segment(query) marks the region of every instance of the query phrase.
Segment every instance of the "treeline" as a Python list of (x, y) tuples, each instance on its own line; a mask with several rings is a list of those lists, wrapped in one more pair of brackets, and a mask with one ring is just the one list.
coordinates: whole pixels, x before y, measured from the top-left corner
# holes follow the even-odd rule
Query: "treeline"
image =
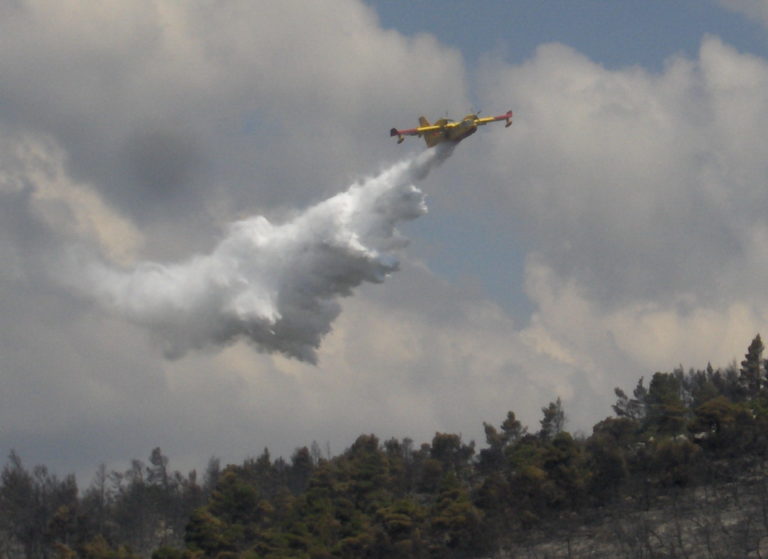
[(186, 475), (168, 470), (168, 458), (157, 448), (152, 451), (148, 464), (135, 459), (128, 470), (107, 472), (105, 465), (100, 466), (91, 485), (80, 494), (73, 474), (60, 480), (43, 465), (27, 470), (18, 455), (13, 451), (0, 475), (0, 559), (25, 558), (120, 557), (149, 556), (152, 550), (164, 545), (182, 545), (185, 528), (193, 511), (206, 503), (218, 480), (220, 469), (217, 460), (210, 461), (203, 483), (198, 483), (196, 471)]
[(759, 334), (751, 343), (742, 363), (726, 368), (655, 373), (647, 384), (641, 378), (630, 394), (617, 387), (614, 415), (596, 424), (590, 436), (575, 437), (565, 430), (566, 417), (559, 398), (543, 408), (539, 428), (530, 432), (510, 410), (499, 426), (484, 423), (486, 446), (479, 450), (456, 434), (436, 433), (431, 442), (416, 446), (410, 439), (381, 441), (374, 435), (362, 435), (341, 456), (325, 456), (316, 445), (298, 449), (289, 461), (272, 459), (267, 449), (258, 457), (221, 469), (213, 460), (199, 483), (194, 472), (185, 476), (168, 470), (168, 459), (156, 448), (146, 464), (136, 460), (128, 471), (107, 473), (102, 466), (93, 484), (80, 495), (72, 475), (60, 480), (40, 466), (29, 472), (12, 452), (0, 479), (0, 558), (82, 557), (92, 559), (150, 557), (158, 559), (225, 558), (426, 558), (477, 557), (509, 549), (558, 522), (620, 503), (635, 510), (651, 508), (659, 497), (677, 489), (737, 480), (742, 473), (762, 468), (768, 446), (768, 366), (762, 356), (764, 348)]

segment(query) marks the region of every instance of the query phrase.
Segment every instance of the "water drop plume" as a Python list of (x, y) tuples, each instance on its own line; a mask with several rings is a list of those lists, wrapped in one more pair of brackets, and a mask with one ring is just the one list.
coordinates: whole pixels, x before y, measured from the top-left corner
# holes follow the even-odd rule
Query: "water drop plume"
[(451, 154), (453, 145), (443, 144), (397, 163), (377, 175), (352, 185), (346, 190), (307, 209), (294, 218), (283, 223), (273, 223), (261, 215), (231, 223), (224, 237), (212, 252), (175, 263), (143, 262), (128, 270), (100, 261), (91, 261), (85, 268), (87, 292), (106, 308), (148, 329), (168, 358), (177, 358), (194, 349), (216, 348), (241, 339), (249, 340), (259, 351), (280, 353), (315, 364), (319, 346), (340, 311), (339, 298), (350, 294), (362, 282), (380, 282), (398, 269), (397, 253), (407, 242), (395, 228), (399, 222), (414, 219), (427, 211), (423, 193), (412, 184), (424, 177)]

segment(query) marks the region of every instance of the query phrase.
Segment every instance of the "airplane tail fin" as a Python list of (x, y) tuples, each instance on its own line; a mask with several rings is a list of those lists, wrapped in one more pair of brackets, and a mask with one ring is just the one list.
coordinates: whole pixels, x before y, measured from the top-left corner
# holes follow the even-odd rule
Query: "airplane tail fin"
[(420, 117), (419, 118), (419, 125), (422, 127), (426, 126), (430, 126), (430, 124), (428, 120), (423, 116), (422, 116)]

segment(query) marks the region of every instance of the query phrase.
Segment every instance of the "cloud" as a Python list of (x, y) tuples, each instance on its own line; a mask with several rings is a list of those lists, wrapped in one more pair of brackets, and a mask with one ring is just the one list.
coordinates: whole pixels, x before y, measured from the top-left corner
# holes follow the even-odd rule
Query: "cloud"
[[(193, 355), (166, 364), (148, 344), (141, 328), (106, 314), (52, 278), (62, 275), (63, 257), (73, 244), (84, 245), (112, 267), (130, 269), (142, 261), (181, 262), (191, 254), (210, 254), (227, 224), (261, 213), (272, 224), (292, 222), (298, 211), (336, 194), (339, 188), (391, 166), (404, 152), (393, 148), (387, 130), (417, 116), (428, 98), (444, 108), (467, 107), (462, 56), (426, 35), (409, 38), (380, 29), (373, 10), (356, 1), (340, 1), (333, 8), (301, 2), (233, 2), (224, 7), (196, 3), (111, 1), (64, 7), (53, 1), (29, 0), (0, 4), (0, 163), (0, 254), (4, 264), (0, 274), (2, 378), (2, 447), (17, 449), (28, 463), (42, 462), (59, 471), (91, 472), (98, 463), (140, 457), (157, 444), (196, 467), (215, 451), (234, 461), (267, 445), (289, 455), (294, 446), (311, 442), (305, 425), (320, 416), (301, 409), (321, 410), (328, 415), (319, 425), (350, 425), (344, 410), (317, 406), (341, 386), (329, 379), (312, 393), (310, 378), (332, 379), (333, 369), (303, 369), (293, 377), (284, 361), (261, 357), (236, 344), (219, 355)], [(317, 431), (318, 440), (342, 440), (329, 431)], [(262, 425), (255, 443), (253, 421)]]
[[(672, 57), (658, 73), (636, 68), (609, 70), (570, 47), (549, 43), (520, 65), (492, 58), (469, 74), (460, 54), (425, 34), (409, 37), (381, 28), (372, 9), (352, 0), (336, 2), (332, 11), (319, 2), (229, 2), (226, 7), (190, 2), (106, 2), (76, 5), (30, 0), (0, 6), (0, 258), (0, 312), (1, 447), (18, 449), (27, 463), (44, 462), (59, 472), (78, 470), (84, 484), (97, 465), (143, 456), (159, 444), (175, 467), (200, 467), (211, 453), (233, 461), (269, 446), (275, 456), (316, 440), (338, 452), (362, 431), (426, 441), (437, 431), (457, 431), (482, 443), (482, 421), (498, 422), (512, 409), (534, 429), (545, 403), (561, 395), (573, 428), (584, 429), (609, 413), (613, 386), (632, 387), (639, 376), (676, 366), (724, 365), (741, 355), (756, 330), (765, 330), (768, 302), (764, 294), (768, 233), (764, 195), (767, 61), (736, 51), (715, 37), (705, 38), (696, 58)], [(489, 110), (515, 109), (515, 124), (508, 130), (486, 129), (461, 145), (450, 163), (418, 185), (429, 197), (431, 214), (404, 231), (415, 241), (402, 258), (402, 270), (382, 285), (361, 285), (356, 297), (342, 300), (342, 311), (320, 347), (318, 368), (236, 342), (217, 353), (191, 352), (174, 362), (165, 361), (149, 346), (143, 328), (102, 311), (50, 279), (68, 245), (85, 244), (113, 267), (132, 270), (140, 262), (184, 262), (192, 254), (212, 254), (229, 224), (260, 214), (272, 225), (288, 223), (350, 183), (388, 167), (404, 153), (386, 134), (391, 126), (406, 126), (422, 112), (465, 112), (470, 92)], [(429, 269), (434, 253), (459, 262), (467, 283), (454, 282)], [(472, 281), (499, 286), (489, 299)], [(507, 299), (526, 299), (519, 309)]]
[(610, 71), (570, 48), (556, 44), (541, 46), (534, 57), (519, 66), (491, 61), (484, 70), (484, 90), (490, 106), (512, 100), (516, 110), (515, 133), (501, 136), (491, 146), (486, 195), (490, 200), (481, 207), (500, 213), (495, 220), (513, 222), (526, 247), (526, 291), (535, 308), (524, 336), (552, 358), (585, 371), (591, 384), (626, 385), (641, 375), (677, 366), (725, 365), (742, 354), (751, 337), (768, 325), (768, 302), (763, 288), (768, 272), (765, 244), (768, 164), (763, 153), (768, 114), (768, 62), (737, 51), (713, 36), (704, 39), (697, 60), (674, 56), (658, 74), (637, 68)]
[(726, 8), (743, 14), (750, 18), (755, 20), (768, 28), (768, 3), (764, 0), (719, 0), (719, 3)]
[(713, 262), (728, 268), (744, 249), (744, 224), (757, 219), (765, 162), (758, 147), (764, 120), (765, 95), (756, 87), (766, 74), (765, 63), (737, 53), (713, 38), (704, 42), (699, 60), (672, 59), (663, 73), (656, 75), (637, 69), (609, 72), (573, 51), (558, 45), (543, 46), (533, 60), (502, 73), (497, 86), (518, 101), (517, 134), (505, 135), (495, 146), (497, 196), (523, 225), (529, 239), (560, 273), (574, 274), (608, 304), (616, 297), (662, 297), (675, 291), (688, 278), (697, 276), (696, 290), (714, 289), (714, 277), (705, 273)]
[[(156, 249), (176, 230), (176, 243), (203, 227), (211, 230), (210, 213), (242, 211), (242, 204), (292, 204), (318, 200), (317, 184), (343, 184), (351, 174), (381, 163), (367, 147), (386, 145), (388, 129), (396, 116), (414, 118), (425, 97), (436, 100), (441, 107), (466, 106), (461, 56), (424, 35), (406, 40), (395, 32), (379, 30), (373, 11), (356, 1), (340, 1), (333, 10), (300, 2), (233, 2), (225, 8), (201, 3), (111, 2), (67, 8), (46, 0), (28, 1), (0, 21), (0, 70), (4, 77), (0, 98), (4, 108), (0, 123), (47, 134), (67, 150), (69, 170), (76, 180), (98, 186), (107, 199), (145, 227), (157, 227)], [(343, 155), (360, 165), (341, 171), (335, 161)], [(310, 163), (314, 176), (301, 165), (285, 166), (290, 157)], [(174, 227), (162, 222), (172, 216)]]
[(766, 325), (768, 310), (764, 305), (752, 305), (736, 298), (697, 304), (681, 296), (681, 300), (666, 305), (651, 301), (630, 303), (608, 310), (598, 301), (592, 299), (575, 282), (559, 278), (551, 269), (540, 263), (531, 263), (528, 269), (528, 292), (537, 307), (529, 325), (522, 331), (522, 338), (551, 358), (585, 372), (596, 393), (610, 398), (610, 390), (605, 390), (606, 385), (624, 386), (641, 376), (680, 366), (702, 368), (709, 362), (716, 366), (726, 366), (738, 356), (756, 333)]
[(135, 256), (143, 241), (141, 234), (131, 222), (107, 204), (92, 186), (74, 181), (66, 171), (66, 154), (50, 139), (27, 134), (10, 134), (0, 138), (0, 195), (9, 198), (24, 197), (27, 203), (16, 218), (16, 223), (26, 220), (38, 223), (38, 227), (71, 243), (78, 242), (93, 243), (98, 250), (109, 258), (119, 262), (128, 262)]

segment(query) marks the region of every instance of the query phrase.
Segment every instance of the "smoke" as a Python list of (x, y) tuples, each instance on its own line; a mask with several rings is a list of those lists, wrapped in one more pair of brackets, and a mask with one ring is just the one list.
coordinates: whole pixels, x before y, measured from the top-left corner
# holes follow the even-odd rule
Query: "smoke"
[(184, 262), (168, 264), (145, 262), (128, 271), (100, 261), (91, 261), (85, 268), (87, 293), (105, 307), (128, 319), (149, 329), (167, 358), (178, 358), (190, 350), (217, 347), (246, 338), (261, 352), (280, 352), (291, 357), (314, 363), (317, 359), (316, 351), (340, 311), (339, 297), (349, 296), (354, 288), (364, 282), (379, 283), (399, 268), (395, 252), (408, 243), (396, 230), (397, 222), (414, 219), (427, 212), (423, 193), (411, 183), (423, 178), (451, 154), (454, 145), (442, 144), (398, 163), (386, 170), (308, 209), (290, 221), (276, 225), (260, 215), (230, 224), (225, 237), (210, 254), (195, 256)]

